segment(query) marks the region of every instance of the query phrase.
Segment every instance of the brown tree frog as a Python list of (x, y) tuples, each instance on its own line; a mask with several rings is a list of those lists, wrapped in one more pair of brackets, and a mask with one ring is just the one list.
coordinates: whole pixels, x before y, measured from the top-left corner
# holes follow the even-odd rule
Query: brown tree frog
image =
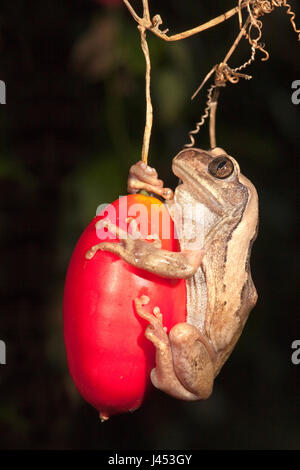
[(155, 170), (140, 161), (131, 167), (128, 180), (128, 191), (133, 193), (143, 189), (153, 192), (165, 198), (171, 216), (179, 232), (180, 252), (171, 252), (161, 249), (159, 241), (149, 242), (139, 239), (124, 238), (118, 243), (103, 242), (94, 248), (116, 253), (132, 265), (165, 277), (186, 279), (187, 293), (187, 322), (176, 324), (168, 334), (163, 327), (161, 314), (158, 307), (151, 313), (147, 311), (148, 298), (144, 296), (134, 300), (138, 314), (149, 321), (145, 335), (156, 347), (156, 367), (152, 370), (151, 379), (154, 386), (177, 398), (185, 400), (207, 399), (212, 391), (214, 379), (231, 353), (242, 331), (251, 309), (256, 305), (257, 297), (250, 270), (250, 257), (252, 245), (257, 235), (258, 217), (258, 199), (256, 190), (252, 183), (241, 174), (238, 163), (221, 148), (206, 151), (196, 148), (185, 148), (173, 160), (172, 167), (174, 174), (181, 180), (174, 192), (164, 187)]

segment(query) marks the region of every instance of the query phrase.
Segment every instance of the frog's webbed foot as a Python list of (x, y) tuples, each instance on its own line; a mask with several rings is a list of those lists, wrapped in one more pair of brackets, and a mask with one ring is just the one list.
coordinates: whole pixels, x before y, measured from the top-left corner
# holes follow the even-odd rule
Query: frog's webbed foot
[(130, 167), (127, 188), (129, 193), (136, 193), (141, 190), (145, 190), (159, 195), (165, 199), (169, 200), (173, 198), (173, 191), (169, 188), (164, 188), (162, 180), (158, 179), (158, 175), (155, 169), (147, 165), (142, 160)]
[(144, 240), (138, 229), (135, 219), (130, 220), (131, 233), (126, 232), (113, 224), (108, 220), (104, 219), (97, 222), (96, 229), (105, 228), (120, 240), (116, 242), (102, 242), (92, 247), (85, 255), (86, 259), (92, 259), (98, 250), (114, 253), (133, 266), (166, 278), (183, 279), (188, 278), (195, 274), (201, 263), (205, 253), (204, 250), (185, 250), (181, 252), (172, 252), (161, 248), (161, 241), (154, 235), (149, 235), (149, 239), (154, 241), (149, 242)]
[(214, 366), (212, 357), (208, 350), (207, 342), (198, 329), (191, 325), (184, 323), (180, 323), (174, 326), (168, 335), (162, 323), (162, 315), (158, 307), (155, 307), (152, 314), (147, 311), (144, 307), (149, 301), (148, 296), (143, 296), (135, 300), (135, 304), (136, 310), (139, 316), (149, 321), (149, 326), (146, 328), (145, 335), (154, 345), (156, 349), (156, 366), (151, 372), (151, 381), (155, 387), (176, 398), (188, 401), (192, 401), (209, 398), (212, 390), (214, 378)]

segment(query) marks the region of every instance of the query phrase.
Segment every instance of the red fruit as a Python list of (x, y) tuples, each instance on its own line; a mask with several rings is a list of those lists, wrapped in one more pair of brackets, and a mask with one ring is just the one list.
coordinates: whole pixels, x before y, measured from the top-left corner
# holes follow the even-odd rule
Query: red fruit
[[(162, 241), (162, 248), (178, 252), (178, 242), (174, 238), (174, 228), (172, 220), (163, 204), (158, 199), (141, 195), (128, 195), (114, 202), (88, 225), (79, 240), (72, 255), (66, 279), (64, 297), (64, 334), (69, 370), (80, 393), (86, 400), (99, 411), (102, 418), (106, 418), (111, 415), (137, 409), (141, 404), (150, 385), (150, 371), (155, 365), (155, 347), (144, 335), (147, 322), (139, 317), (135, 310), (134, 299), (146, 294), (151, 300), (146, 307), (150, 313), (156, 305), (163, 314), (163, 323), (168, 331), (175, 324), (186, 320), (186, 293), (184, 281), (165, 279), (133, 267), (114, 254), (98, 250), (91, 260), (84, 258), (87, 251), (100, 242), (94, 225), (101, 219), (109, 219), (123, 229), (128, 230), (128, 224), (125, 220), (134, 204), (142, 204), (146, 212), (146, 223), (141, 223), (140, 230), (143, 237), (156, 233)], [(155, 214), (162, 212), (169, 225), (171, 233), (167, 240), (162, 238), (162, 220), (151, 220), (151, 211)], [(127, 204), (127, 211), (123, 217), (119, 216), (120, 201)], [(112, 208), (116, 209), (117, 218), (113, 220), (108, 214)], [(119, 242), (111, 239), (111, 235), (108, 231), (106, 241)]]

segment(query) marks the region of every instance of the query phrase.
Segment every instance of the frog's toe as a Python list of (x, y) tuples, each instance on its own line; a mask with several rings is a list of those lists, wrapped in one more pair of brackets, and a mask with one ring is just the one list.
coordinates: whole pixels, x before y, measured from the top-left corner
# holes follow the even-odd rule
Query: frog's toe
[(147, 338), (155, 344), (158, 341), (168, 342), (167, 334), (165, 329), (163, 326), (163, 316), (158, 306), (154, 307), (153, 313), (150, 312), (143, 307), (144, 305), (149, 303), (149, 296), (142, 296), (142, 297), (135, 299), (135, 305), (138, 315), (148, 321), (149, 323), (148, 327), (146, 328), (145, 335)]

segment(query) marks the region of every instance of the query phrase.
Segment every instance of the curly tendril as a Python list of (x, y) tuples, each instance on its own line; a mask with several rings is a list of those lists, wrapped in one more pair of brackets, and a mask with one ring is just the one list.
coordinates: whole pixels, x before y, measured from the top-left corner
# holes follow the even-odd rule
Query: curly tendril
[[(213, 103), (212, 95), (213, 91), (217, 88), (226, 86), (227, 82), (234, 84), (239, 82), (240, 78), (250, 79), (251, 76), (239, 73), (255, 61), (257, 50), (263, 54), (262, 61), (267, 61), (269, 58), (269, 54), (265, 47), (265, 43), (261, 42), (263, 23), (259, 18), (274, 11), (275, 8), (282, 7), (286, 8), (286, 12), (289, 17), (291, 25), (298, 36), (298, 40), (300, 40), (300, 31), (297, 27), (295, 21), (295, 14), (287, 0), (238, 0), (238, 8), (237, 12), (238, 16), (240, 32), (235, 42), (226, 57), (224, 62), (217, 64), (209, 73), (195, 93), (192, 98), (196, 96), (209, 77), (214, 76), (214, 83), (208, 90), (206, 106), (200, 121), (196, 123), (196, 128), (189, 133), (191, 143), (185, 145), (185, 147), (190, 147), (194, 145), (195, 140), (193, 135), (197, 134), (209, 115)], [(247, 39), (251, 48), (251, 55), (249, 59), (241, 65), (235, 68), (230, 68), (227, 63), (228, 59), (232, 54), (243, 35)], [(248, 18), (243, 23), (243, 7), (247, 12)]]

